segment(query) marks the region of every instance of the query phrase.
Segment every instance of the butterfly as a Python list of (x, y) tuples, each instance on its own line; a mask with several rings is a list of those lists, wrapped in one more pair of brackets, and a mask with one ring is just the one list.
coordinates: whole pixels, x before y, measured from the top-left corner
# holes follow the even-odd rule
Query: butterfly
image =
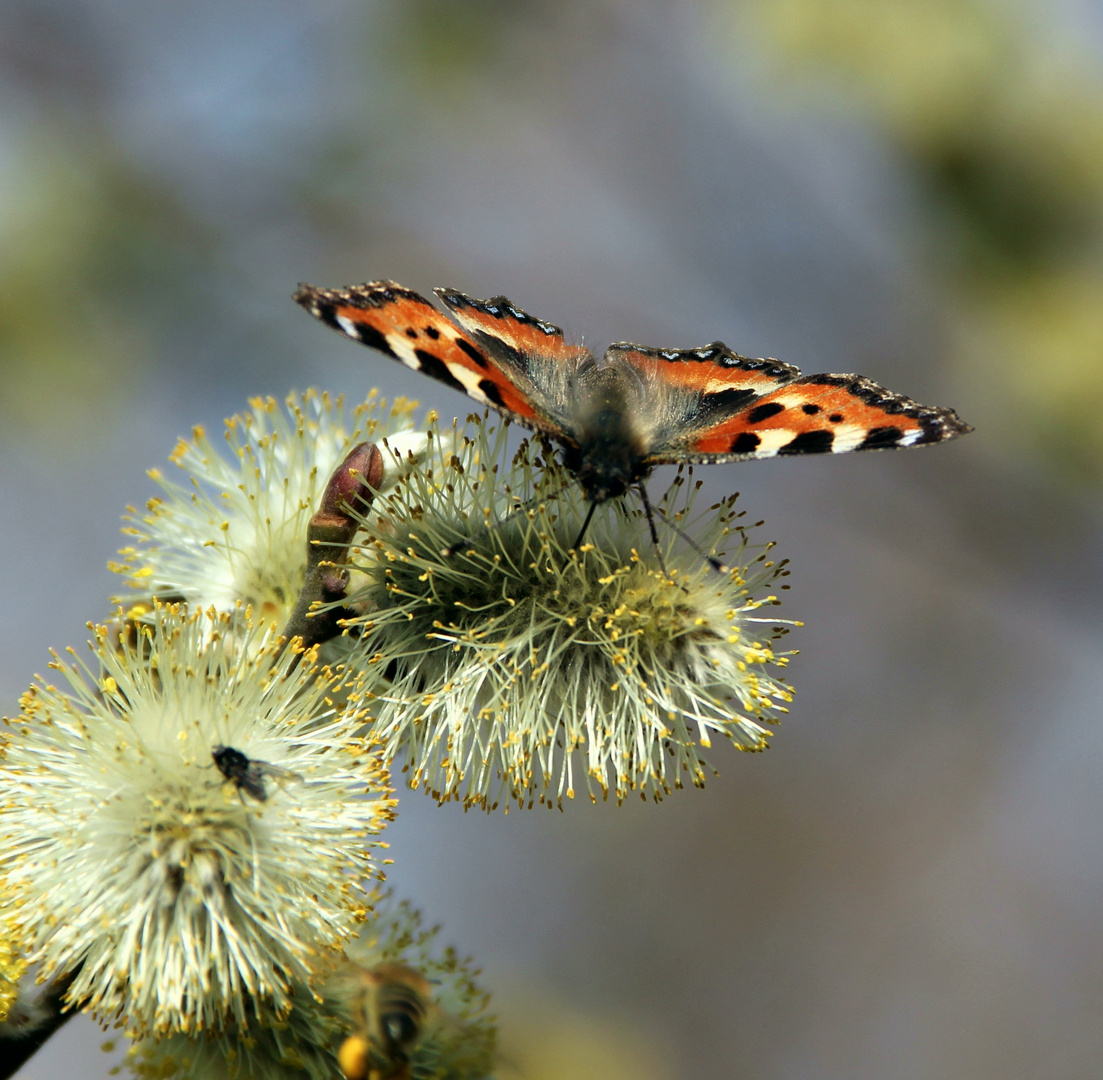
[(802, 374), (798, 368), (775, 359), (743, 357), (718, 341), (696, 349), (657, 349), (624, 342), (612, 344), (600, 360), (583, 347), (565, 342), (561, 328), (528, 315), (502, 295), (483, 301), (446, 287), (434, 290), (451, 319), (419, 294), (388, 280), (329, 290), (301, 284), (293, 299), (328, 326), (450, 386), (560, 445), (563, 464), (577, 479), (593, 508), (636, 487), (652, 520), (644, 482), (654, 465), (731, 462), (789, 455), (885, 449), (935, 444), (972, 431), (953, 410), (922, 405), (857, 374)]

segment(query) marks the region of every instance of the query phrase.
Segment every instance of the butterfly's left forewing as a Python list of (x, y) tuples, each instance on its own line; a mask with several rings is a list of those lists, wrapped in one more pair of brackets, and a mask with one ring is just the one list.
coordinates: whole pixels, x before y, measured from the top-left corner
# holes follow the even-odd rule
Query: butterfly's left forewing
[(867, 378), (852, 374), (822, 374), (798, 377), (777, 389), (726, 410), (704, 409), (664, 443), (655, 442), (647, 459), (648, 465), (686, 461), (717, 462), (809, 453), (836, 453), (934, 444), (972, 431), (953, 410), (926, 406), (889, 390)]

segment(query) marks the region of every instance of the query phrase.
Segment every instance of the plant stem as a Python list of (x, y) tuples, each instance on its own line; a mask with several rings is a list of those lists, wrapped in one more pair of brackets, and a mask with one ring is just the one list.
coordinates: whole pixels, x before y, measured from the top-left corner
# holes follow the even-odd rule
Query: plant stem
[(63, 999), (76, 974), (75, 970), (57, 978), (42, 990), (28, 1012), (37, 1019), (34, 1025), (11, 1034), (0, 1034), (0, 1080), (9, 1080), (41, 1047), (44, 1043), (74, 1015), (76, 1010), (63, 1008)]

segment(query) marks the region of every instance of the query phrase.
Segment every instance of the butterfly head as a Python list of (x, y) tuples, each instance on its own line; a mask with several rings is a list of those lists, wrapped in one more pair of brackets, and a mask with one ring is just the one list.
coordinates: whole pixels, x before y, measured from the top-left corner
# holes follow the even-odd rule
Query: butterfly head
[(592, 414), (581, 434), (578, 445), (566, 447), (564, 454), (564, 464), (577, 478), (589, 501), (599, 503), (622, 496), (632, 484), (644, 477), (648, 470), (642, 466), (642, 456), (636, 445), (627, 416), (618, 410), (604, 409)]

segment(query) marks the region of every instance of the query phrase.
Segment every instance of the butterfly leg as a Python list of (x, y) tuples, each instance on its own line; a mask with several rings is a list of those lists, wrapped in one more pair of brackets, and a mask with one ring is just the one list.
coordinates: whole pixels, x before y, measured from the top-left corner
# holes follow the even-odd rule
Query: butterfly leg
[(713, 556), (704, 551), (690, 536), (667, 518), (664, 514), (660, 514), (660, 520), (695, 551), (698, 555), (708, 563), (712, 569), (720, 573), (728, 573), (729, 567)]
[(660, 547), (655, 522), (655, 515), (644, 484), (640, 483), (638, 487), (649, 526), (650, 534), (660, 568), (665, 577), (670, 577), (666, 567)]
[(580, 548), (585, 534), (596, 509), (597, 501), (591, 503), (581, 527), (578, 535), (572, 546), (576, 551)]

